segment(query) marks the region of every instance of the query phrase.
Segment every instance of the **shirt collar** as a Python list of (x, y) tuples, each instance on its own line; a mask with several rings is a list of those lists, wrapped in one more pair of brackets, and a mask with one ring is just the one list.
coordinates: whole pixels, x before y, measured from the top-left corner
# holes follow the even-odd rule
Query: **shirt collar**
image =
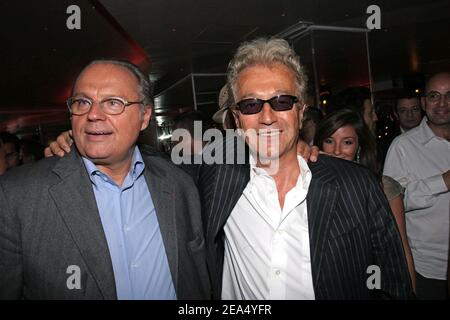
[[(145, 168), (145, 164), (139, 149), (138, 146), (135, 146), (132, 157), (132, 164), (129, 171), (129, 175), (131, 176), (134, 182), (143, 172)], [(101, 172), (95, 165), (92, 161), (85, 157), (81, 157), (87, 170), (91, 181), (95, 184), (93, 177), (97, 175), (101, 176), (104, 180), (109, 182), (115, 184), (111, 178), (107, 175)]]
[[(297, 155), (297, 158), (300, 170), (300, 174), (296, 186), (300, 186), (307, 190), (311, 181), (312, 174), (308, 166), (306, 161), (299, 155)], [(255, 178), (264, 176), (269, 177), (272, 179), (265, 170), (256, 166), (256, 161), (251, 152), (249, 156), (250, 170), (250, 182)]]
[(428, 119), (426, 116), (424, 116), (420, 124), (418, 129), (420, 132), (419, 138), (421, 143), (424, 145), (431, 141), (432, 139), (437, 137), (431, 129), (427, 123)]

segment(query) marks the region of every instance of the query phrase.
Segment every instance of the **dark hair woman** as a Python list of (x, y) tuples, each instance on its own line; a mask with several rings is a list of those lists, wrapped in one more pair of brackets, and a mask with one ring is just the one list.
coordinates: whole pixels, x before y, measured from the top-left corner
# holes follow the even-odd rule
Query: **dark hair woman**
[(378, 177), (380, 170), (377, 159), (376, 152), (376, 145), (375, 138), (365, 124), (360, 114), (348, 109), (341, 109), (326, 116), (320, 123), (314, 140), (316, 145), (322, 150), (327, 153), (337, 157), (356, 162), (368, 168)]

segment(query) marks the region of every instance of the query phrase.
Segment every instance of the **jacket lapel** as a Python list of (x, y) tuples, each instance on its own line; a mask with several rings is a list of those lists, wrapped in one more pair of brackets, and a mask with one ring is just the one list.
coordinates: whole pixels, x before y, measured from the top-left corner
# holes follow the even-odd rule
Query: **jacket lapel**
[(179, 276), (178, 269), (179, 264), (178, 259), (177, 230), (176, 228), (174, 203), (176, 200), (170, 185), (172, 183), (177, 183), (174, 181), (169, 182), (167, 177), (162, 175), (165, 173), (156, 171), (152, 163), (151, 157), (144, 157), (145, 167), (144, 174), (151, 196), (155, 209), (166, 253), (176, 292), (178, 292), (178, 280)]
[(207, 230), (212, 232), (208, 236), (212, 236), (212, 240), (215, 241), (217, 236), (220, 234), (229, 216), (242, 194), (250, 178), (249, 149), (243, 138), (239, 136), (227, 136), (223, 143), (223, 164), (216, 164), (212, 173), (215, 177), (214, 182), (210, 189), (214, 190), (210, 194), (210, 209), (207, 215), (209, 216), (208, 221), (209, 226)]
[(101, 221), (91, 183), (87, 172), (77, 151), (73, 150), (66, 156), (60, 160), (53, 170), (54, 173), (60, 177), (60, 182), (52, 186), (49, 191), (57, 207), (60, 214), (76, 244), (82, 256), (100, 291), (105, 299), (117, 299), (114, 276), (110, 255), (106, 238)]
[(212, 230), (213, 239), (215, 239), (223, 228), (228, 218), (239, 199), (242, 195), (245, 188), (250, 178), (250, 168), (248, 164), (244, 164), (240, 165), (217, 165), (216, 178), (212, 187), (214, 191), (212, 195), (212, 202), (210, 215), (211, 219), (210, 228), (207, 229)]
[(311, 264), (315, 293), (320, 287), (320, 276), (325, 250), (325, 246), (328, 240), (332, 216), (335, 210), (337, 195), (337, 186), (333, 183), (334, 177), (329, 173), (327, 168), (320, 162), (315, 164), (309, 164), (312, 172), (312, 178), (307, 197), (307, 204), (310, 240)]

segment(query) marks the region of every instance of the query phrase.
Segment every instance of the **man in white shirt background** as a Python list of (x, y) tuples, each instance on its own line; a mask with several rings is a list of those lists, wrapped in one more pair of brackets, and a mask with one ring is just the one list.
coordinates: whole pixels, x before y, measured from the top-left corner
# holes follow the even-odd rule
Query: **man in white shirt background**
[(386, 159), (384, 170), (384, 175), (390, 176), (397, 180), (405, 189), (404, 202), (408, 237), (412, 250), (416, 271), (417, 284), (416, 293), (419, 299), (444, 299), (448, 296), (446, 286), (449, 243), (450, 185), (450, 73), (440, 73), (430, 78), (426, 85), (425, 97), (421, 99), (422, 106), (426, 114), (419, 126), (403, 134), (395, 139), (389, 149)]

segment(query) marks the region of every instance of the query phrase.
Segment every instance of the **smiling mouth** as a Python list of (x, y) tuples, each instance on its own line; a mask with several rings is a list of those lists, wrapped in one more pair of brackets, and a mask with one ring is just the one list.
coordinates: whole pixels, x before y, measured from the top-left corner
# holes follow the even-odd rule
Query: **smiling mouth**
[(95, 141), (102, 141), (112, 134), (112, 132), (106, 131), (87, 131), (85, 132), (88, 139), (88, 140)]
[(102, 131), (89, 131), (85, 133), (89, 135), (99, 136), (104, 135), (108, 135), (112, 134), (112, 132)]
[(258, 136), (269, 137), (271, 137), (280, 135), (282, 131), (280, 130), (259, 130), (258, 132)]

